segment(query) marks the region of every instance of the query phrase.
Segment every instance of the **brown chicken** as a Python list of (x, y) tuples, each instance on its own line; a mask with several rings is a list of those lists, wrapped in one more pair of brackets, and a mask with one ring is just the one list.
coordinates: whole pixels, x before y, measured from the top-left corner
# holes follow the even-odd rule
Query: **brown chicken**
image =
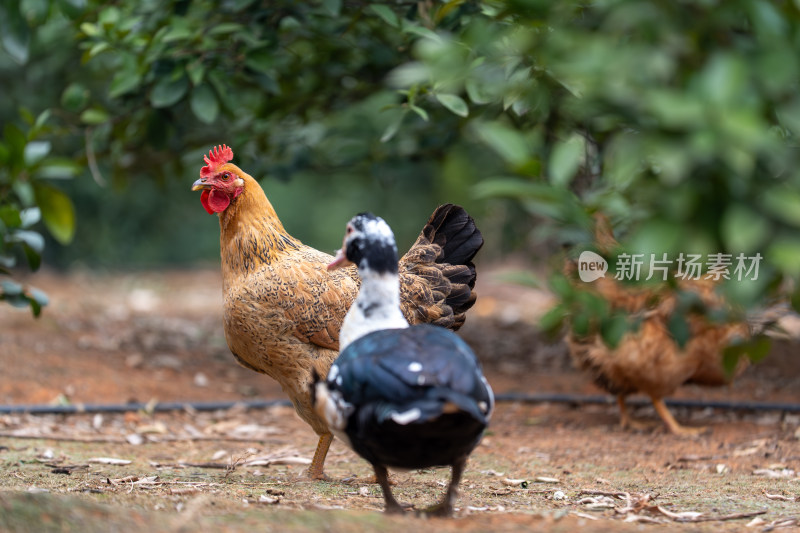
[[(639, 427), (644, 425), (630, 418), (626, 408), (625, 397), (634, 393), (643, 393), (649, 396), (658, 414), (672, 433), (687, 435), (699, 434), (706, 429), (701, 427), (686, 427), (679, 424), (665, 405), (663, 398), (673, 393), (683, 384), (693, 383), (709, 386), (720, 386), (728, 383), (747, 366), (747, 357), (741, 357), (733, 376), (726, 374), (723, 367), (723, 350), (732, 343), (746, 340), (774, 318), (773, 313), (765, 313), (763, 317), (754, 317), (750, 324), (743, 322), (726, 323), (712, 322), (704, 314), (690, 313), (684, 315), (689, 327), (689, 337), (682, 349), (676, 342), (668, 327), (672, 314), (678, 311), (678, 294), (674, 289), (666, 286), (656, 289), (624, 285), (609, 275), (598, 279), (590, 284), (581, 283), (581, 289), (593, 291), (609, 303), (613, 311), (621, 311), (639, 318), (641, 322), (638, 329), (625, 333), (616, 347), (611, 349), (596, 331), (582, 337), (570, 331), (566, 339), (573, 360), (578, 368), (590, 374), (598, 386), (616, 396), (620, 412), (622, 427)], [(701, 278), (682, 280), (678, 286), (679, 290), (694, 292), (706, 309), (721, 309), (725, 303), (715, 291), (716, 281)], [(600, 250), (605, 253), (617, 245), (607, 219), (599, 214), (596, 218), (595, 240)], [(575, 265), (568, 262), (567, 275), (574, 274)]]
[[(224, 303), (224, 330), (228, 346), (238, 362), (249, 369), (266, 374), (279, 382), (301, 418), (321, 437), (307, 475), (315, 479), (324, 479), (324, 461), (333, 438), (326, 424), (312, 409), (309, 386), (314, 372), (325, 377), (338, 352), (339, 331), (343, 320), (358, 291), (360, 282), (355, 267), (329, 272), (326, 267), (335, 257), (304, 245), (287, 233), (261, 187), (252, 177), (230, 162), (233, 150), (224, 145), (211, 151), (192, 190), (202, 190), (201, 201), (208, 212), (219, 216)], [(455, 330), (463, 324), (466, 312), (475, 302), (474, 286), (476, 275), (472, 259), (483, 244), (483, 239), (473, 220), (461, 207), (446, 204), (436, 210), (411, 248), (400, 261), (402, 311), (410, 323), (432, 323)]]

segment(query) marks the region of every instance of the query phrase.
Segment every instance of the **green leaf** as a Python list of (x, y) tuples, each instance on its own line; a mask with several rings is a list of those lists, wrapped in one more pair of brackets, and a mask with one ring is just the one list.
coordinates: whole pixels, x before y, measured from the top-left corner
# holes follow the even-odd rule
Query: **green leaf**
[(2, 296), (19, 296), (24, 294), (23, 286), (19, 284), (10, 280), (4, 280), (0, 282), (0, 289), (2, 289)]
[(60, 243), (65, 245), (70, 243), (73, 238), (75, 230), (75, 214), (73, 204), (67, 195), (58, 189), (51, 186), (38, 183), (35, 187), (36, 201), (42, 212), (42, 216), (46, 226), (53, 237)]
[(444, 43), (444, 39), (435, 32), (429, 29), (419, 25), (415, 24), (404, 24), (402, 31), (405, 33), (410, 33), (440, 44)]
[(718, 53), (709, 60), (702, 73), (701, 83), (709, 102), (716, 104), (732, 104), (741, 99), (744, 92), (748, 74), (748, 68), (742, 59), (730, 53)]
[(800, 227), (800, 193), (794, 188), (783, 186), (773, 186), (764, 191), (762, 198), (762, 202), (767, 212), (779, 217), (786, 222), (796, 227)]
[(691, 335), (689, 324), (684, 316), (674, 311), (670, 317), (667, 326), (668, 330), (678, 347), (682, 350), (686, 345), (690, 339)]
[(98, 42), (93, 45), (88, 51), (88, 58), (92, 58), (98, 55), (104, 51), (110, 49), (110, 44), (107, 42)]
[(78, 83), (72, 83), (66, 87), (61, 96), (61, 104), (67, 111), (77, 112), (84, 108), (87, 104), (89, 99), (89, 91), (82, 85)]
[(566, 301), (570, 301), (576, 291), (568, 279), (563, 274), (555, 274), (548, 280), (548, 284), (551, 290), (561, 299)]
[(506, 283), (516, 284), (527, 287), (538, 288), (542, 288), (544, 284), (538, 275), (526, 269), (524, 270), (513, 270), (495, 275), (493, 279)]
[(553, 148), (549, 164), (549, 174), (550, 180), (555, 186), (564, 187), (568, 186), (581, 164), (585, 153), (586, 145), (585, 140), (581, 135), (575, 134), (566, 140), (557, 142)]
[(88, 0), (59, 0), (59, 5), (62, 12), (68, 17), (73, 19), (78, 17), (82, 15), (88, 4)]
[(172, 106), (184, 97), (189, 88), (189, 82), (186, 76), (181, 76), (174, 80), (169, 78), (165, 78), (156, 83), (153, 88), (150, 97), (153, 107), (160, 108)]
[(110, 117), (108, 113), (104, 110), (99, 108), (90, 108), (81, 113), (80, 118), (83, 123), (91, 125), (97, 125), (102, 124), (108, 121)]
[(613, 349), (617, 347), (625, 334), (629, 331), (629, 326), (626, 315), (621, 314), (613, 314), (603, 319), (601, 323), (600, 330), (602, 338), (606, 345)]
[(173, 26), (166, 32), (161, 39), (162, 42), (167, 43), (184, 40), (190, 39), (193, 35), (193, 31), (189, 27), (185, 26)]
[(113, 77), (109, 87), (109, 96), (112, 98), (117, 98), (136, 89), (140, 86), (142, 78), (140, 73), (133, 68), (129, 68), (117, 72)]
[(49, 119), (52, 113), (51, 109), (46, 109), (37, 116), (32, 130), (29, 135), (30, 135), (32, 139), (36, 132), (43, 128)]
[(36, 288), (30, 287), (26, 296), (29, 303), (33, 314), (36, 318), (40, 315), (42, 307), (48, 305), (49, 299), (44, 292)]
[(238, 32), (244, 29), (244, 26), (238, 23), (228, 22), (224, 22), (222, 23), (216, 24), (209, 29), (206, 33), (208, 35), (220, 35)]
[(764, 359), (769, 353), (771, 346), (771, 339), (765, 336), (758, 336), (750, 340), (730, 345), (723, 350), (723, 365), (726, 375), (733, 376), (742, 356), (746, 356), (752, 363), (757, 363)]
[(261, 73), (270, 74), (272, 73), (275, 65), (275, 57), (273, 52), (267, 49), (261, 49), (249, 52), (245, 60), (245, 65), (249, 68)]
[(186, 68), (187, 75), (189, 76), (191, 83), (195, 86), (199, 85), (202, 81), (205, 73), (205, 67), (200, 60), (189, 63)]
[(396, 117), (387, 127), (379, 140), (383, 143), (385, 143), (393, 138), (399, 129), (407, 113), (403, 112)]
[(107, 5), (98, 13), (98, 21), (104, 28), (112, 28), (118, 24), (122, 15), (120, 9), (113, 5)]
[(767, 219), (743, 204), (734, 204), (727, 208), (723, 217), (721, 225), (722, 236), (727, 249), (734, 252), (749, 252), (756, 251), (764, 242), (770, 233), (770, 224)]
[(16, 180), (12, 186), (14, 191), (19, 198), (23, 206), (32, 206), (35, 202), (33, 187), (29, 181)]
[(27, 107), (21, 106), (18, 110), (20, 116), (27, 125), (32, 126), (35, 121), (35, 117), (31, 111)]
[(487, 104), (491, 102), (492, 98), (484, 92), (482, 88), (475, 80), (470, 78), (465, 81), (465, 91), (472, 102), (479, 105)]
[(782, 236), (775, 239), (770, 245), (765, 255), (767, 262), (772, 264), (783, 271), (783, 272), (792, 276), (796, 276), (800, 275), (800, 239), (786, 236)]
[(567, 315), (562, 305), (556, 305), (547, 311), (539, 320), (539, 328), (541, 332), (549, 338), (552, 339), (560, 335)]
[(34, 317), (36, 317), (40, 316), (41, 310), (41, 305), (35, 300), (33, 300), (29, 298), (27, 298), (27, 300), (31, 308)]
[(190, 102), (190, 106), (195, 116), (201, 121), (207, 124), (213, 123), (217, 118), (219, 111), (219, 103), (212, 88), (207, 84), (196, 86), (192, 91)]
[(322, 0), (322, 5), (325, 10), (333, 17), (337, 17), (340, 15), (342, 4), (342, 0)]
[(34, 248), (23, 242), (23, 250), (27, 260), (29, 267), (32, 271), (38, 270), (41, 264), (41, 252), (37, 252)]
[(469, 114), (469, 110), (465, 101), (460, 97), (454, 94), (438, 93), (436, 95), (437, 100), (445, 107), (455, 114), (466, 118)]
[(24, 151), (27, 140), (25, 135), (15, 124), (8, 122), (5, 126), (3, 132), (6, 144), (9, 150), (9, 157), (11, 165), (22, 165), (24, 161)]
[(41, 210), (37, 207), (33, 207), (24, 209), (19, 212), (20, 220), (20, 227), (24, 228), (28, 228), (39, 222), (41, 219)]
[(0, 3), (0, 41), (8, 54), (19, 64), (24, 65), (27, 61), (29, 56), (30, 32), (27, 23), (20, 12), (20, 2), (7, 1)]
[(637, 229), (631, 236), (628, 243), (633, 253), (644, 253), (649, 259), (649, 254), (656, 254), (658, 258), (664, 253), (672, 254), (674, 252), (679, 252), (684, 250), (679, 250), (681, 244), (682, 227), (677, 225), (672, 221), (659, 218), (651, 218), (640, 225)]
[(471, 129), (478, 137), (508, 163), (516, 167), (521, 166), (530, 158), (530, 150), (523, 136), (517, 131), (499, 122), (487, 122), (483, 123), (474, 123)]
[(576, 208), (576, 201), (573, 194), (566, 190), (555, 188), (548, 184), (536, 183), (516, 178), (492, 178), (477, 184), (474, 188), (474, 194), (477, 198), (506, 197), (517, 199), (527, 209), (533, 213), (558, 219), (565, 220)]
[(24, 157), (26, 165), (32, 166), (39, 162), (43, 159), (50, 153), (51, 147), (50, 141), (33, 141), (26, 144), (24, 151)]
[(50, 0), (23, 0), (20, 2), (21, 6), (21, 11), (28, 22), (32, 27), (40, 26), (46, 22), (49, 10), (50, 10)]
[(95, 37), (101, 34), (100, 28), (96, 25), (88, 22), (85, 22), (80, 25), (80, 30), (88, 37)]
[(399, 20), (397, 16), (394, 12), (389, 6), (381, 4), (370, 4), (369, 9), (383, 19), (386, 23), (395, 28), (399, 27)]
[(15, 207), (11, 205), (0, 205), (0, 221), (8, 228), (17, 228), (22, 226), (21, 212)]
[(17, 243), (31, 248), (35, 253), (41, 253), (44, 249), (45, 242), (43, 237), (37, 232), (29, 230), (15, 230), (8, 234), (6, 238), (7, 242), (12, 243)]
[(585, 312), (578, 312), (573, 316), (572, 321), (572, 330), (577, 337), (586, 337), (589, 333), (591, 329), (591, 318), (589, 314)]
[(66, 158), (48, 158), (37, 167), (34, 174), (37, 178), (48, 179), (67, 179), (72, 178), (80, 174), (84, 169), (74, 161)]
[(44, 306), (49, 303), (49, 299), (46, 293), (34, 287), (29, 287), (29, 297), (39, 304), (40, 306)]
[(420, 62), (411, 62), (399, 66), (390, 72), (387, 79), (388, 84), (393, 87), (411, 87), (417, 84), (425, 84), (431, 81), (432, 74), (432, 70), (426, 65)]
[(428, 122), (429, 121), (429, 117), (428, 113), (424, 109), (414, 105), (409, 104), (409, 109), (421, 117), (424, 121)]

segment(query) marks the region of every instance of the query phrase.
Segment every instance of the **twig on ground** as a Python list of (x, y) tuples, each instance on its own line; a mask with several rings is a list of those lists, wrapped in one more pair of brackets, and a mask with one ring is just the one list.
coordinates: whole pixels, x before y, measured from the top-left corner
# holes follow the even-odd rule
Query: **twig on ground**
[(761, 515), (766, 514), (768, 510), (760, 510), (751, 512), (737, 513), (719, 516), (701, 516), (690, 519), (679, 519), (678, 522), (689, 522), (693, 523), (698, 522), (725, 521), (749, 518)]

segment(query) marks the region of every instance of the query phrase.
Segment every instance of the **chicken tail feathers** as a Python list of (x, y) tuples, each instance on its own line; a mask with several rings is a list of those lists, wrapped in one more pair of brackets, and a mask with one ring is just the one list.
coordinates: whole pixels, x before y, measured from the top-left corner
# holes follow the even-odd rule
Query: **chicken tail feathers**
[(444, 204), (436, 209), (423, 229), (422, 233), (428, 241), (441, 247), (442, 253), (436, 262), (457, 265), (471, 265), (472, 260), (483, 245), (484, 241), (481, 233), (476, 226), (474, 221), (462, 207), (452, 204)]
[(476, 270), (472, 260), (483, 245), (484, 240), (473, 219), (462, 207), (452, 204), (446, 204), (436, 208), (414, 244), (401, 261), (405, 276), (401, 276), (401, 291), (405, 292), (403, 300), (416, 302), (413, 306), (403, 311), (411, 323), (430, 323), (456, 330), (464, 324), (466, 311), (473, 306), (477, 297), (475, 292)]

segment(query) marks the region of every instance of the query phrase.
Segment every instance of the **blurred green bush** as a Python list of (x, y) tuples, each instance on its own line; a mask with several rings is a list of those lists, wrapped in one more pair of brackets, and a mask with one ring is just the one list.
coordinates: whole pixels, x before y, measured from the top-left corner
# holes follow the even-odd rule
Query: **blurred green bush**
[[(543, 0), (382, 2), (213, 0), (136, 1), (56, 0), (2, 1), (0, 69), (6, 98), (0, 99), (0, 209), (22, 211), (38, 206), (51, 236), (65, 243), (72, 234), (66, 201), (43, 207), (40, 198), (19, 192), (28, 187), (65, 192), (75, 206), (74, 241), (67, 247), (47, 246), (46, 261), (61, 266), (152, 267), (217, 260), (216, 227), (188, 189), (208, 148), (223, 141), (234, 148), (235, 162), (260, 179), (290, 231), (316, 247), (332, 249), (338, 244), (341, 223), (354, 212), (370, 209), (386, 216), (407, 243), (437, 202), (457, 201), (475, 213), (489, 237), (487, 251), (499, 254), (515, 247), (529, 250), (542, 264), (564, 243), (584, 250), (589, 243), (592, 212), (610, 215), (627, 250), (642, 253), (763, 253), (760, 282), (725, 286), (729, 298), (745, 306), (757, 304), (777, 282), (800, 274), (800, 175), (796, 137), (800, 128), (797, 54), (800, 47), (800, 9), (796, 3), (742, 0), (548, 2)], [(37, 230), (3, 220), (3, 257), (11, 257), (20, 244), (9, 232)]]

